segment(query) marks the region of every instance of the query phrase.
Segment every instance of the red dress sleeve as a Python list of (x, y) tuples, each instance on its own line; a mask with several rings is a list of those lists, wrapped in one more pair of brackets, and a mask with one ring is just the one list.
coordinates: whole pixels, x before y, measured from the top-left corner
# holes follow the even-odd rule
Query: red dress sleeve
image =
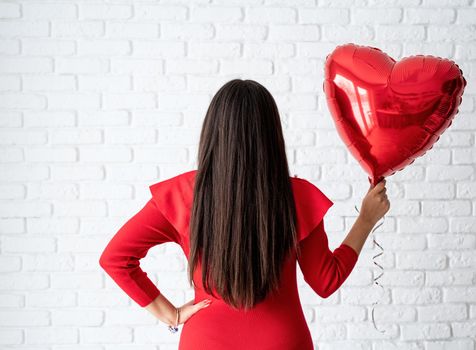
[(160, 295), (160, 291), (147, 275), (140, 267), (140, 259), (146, 256), (149, 249), (156, 245), (167, 242), (175, 242), (180, 244), (180, 236), (178, 233), (158, 208), (154, 199), (150, 199), (143, 208), (128, 220), (118, 231), (109, 242), (102, 253), (99, 260), (100, 265), (105, 271), (118, 285), (127, 294), (137, 303), (142, 307), (146, 306), (153, 301), (156, 297)]
[(335, 292), (344, 282), (350, 274), (354, 267), (358, 259), (358, 253), (352, 248), (346, 244), (342, 244), (332, 252), (329, 248), (327, 235), (324, 228), (324, 216), (333, 203), (322, 191), (307, 180), (296, 178), (293, 184), (294, 189), (298, 220), (297, 226), (300, 243), (301, 253), (298, 257), (298, 262), (303, 274), (304, 279), (319, 296), (326, 298)]
[(328, 238), (324, 228), (324, 220), (322, 220), (319, 225), (315, 228), (307, 238), (300, 242), (301, 254), (298, 258), (298, 262), (306, 282), (319, 296), (326, 298), (333, 294), (345, 281), (353, 269), (358, 259), (358, 253), (351, 247), (343, 243), (332, 252), (329, 248), (328, 243)]

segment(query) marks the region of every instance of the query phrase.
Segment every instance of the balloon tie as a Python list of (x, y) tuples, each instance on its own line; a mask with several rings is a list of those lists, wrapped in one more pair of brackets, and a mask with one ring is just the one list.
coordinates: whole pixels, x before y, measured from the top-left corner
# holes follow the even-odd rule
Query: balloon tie
[[(373, 228), (371, 232), (372, 236), (373, 243), (382, 250), (381, 251), (381, 252), (377, 254), (372, 257), (373, 263), (375, 265), (379, 268), (381, 269), (381, 273), (377, 277), (373, 278), (373, 282), (382, 289), (382, 292), (379, 299), (375, 302), (372, 303), (372, 312), (371, 310), (372, 321), (375, 329), (381, 333), (385, 333), (385, 330), (379, 330), (376, 325), (374, 316), (375, 306), (380, 301), (383, 296), (385, 289), (378, 281), (383, 275), (384, 273), (384, 269), (380, 264), (375, 261), (375, 259), (383, 254), (384, 250), (381, 245), (377, 242), (375, 238), (374, 233), (385, 221), (385, 215), (384, 215), (381, 222)], [(359, 213), (359, 211), (356, 205), (354, 205), (355, 210)]]

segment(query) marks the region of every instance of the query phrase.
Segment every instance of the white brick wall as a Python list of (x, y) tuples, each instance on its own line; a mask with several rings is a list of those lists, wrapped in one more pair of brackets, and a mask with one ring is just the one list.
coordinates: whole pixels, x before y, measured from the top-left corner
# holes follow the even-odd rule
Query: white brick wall
[[(406, 169), (387, 179), (392, 208), (375, 236), (386, 251), (379, 259), (386, 271), (380, 281), (386, 292), (371, 284), (380, 271), (373, 265), (372, 256), (378, 252), (369, 237), (355, 270), (340, 290), (326, 300), (317, 297), (298, 275), (304, 309), (317, 349), (379, 349), (471, 350), (476, 348), (476, 219), (475, 148), (476, 0), (210, 0), (22, 1), (0, 1), (0, 187), (0, 349), (102, 350), (109, 349), (176, 350), (179, 335), (169, 334), (165, 326), (135, 304), (99, 268), (98, 255), (115, 232), (149, 198), (148, 185), (194, 167), (200, 128), (211, 97), (223, 83), (237, 77), (257, 80), (271, 90), (281, 112), (292, 173), (316, 182), (336, 203), (326, 220), (330, 244), (333, 250), (349, 230), (368, 185), (367, 176), (339, 140), (326, 106), (322, 85), (324, 60), (336, 45), (351, 42), (379, 47), (397, 59), (414, 54), (428, 54), (452, 58), (462, 67), (468, 83), (458, 116), (433, 149)], [(152, 249), (142, 265), (159, 287), (177, 305), (194, 297), (186, 278), (186, 262), (179, 247), (168, 243)], [(375, 319), (386, 335), (375, 332), (371, 320), (372, 303), (379, 300)]]

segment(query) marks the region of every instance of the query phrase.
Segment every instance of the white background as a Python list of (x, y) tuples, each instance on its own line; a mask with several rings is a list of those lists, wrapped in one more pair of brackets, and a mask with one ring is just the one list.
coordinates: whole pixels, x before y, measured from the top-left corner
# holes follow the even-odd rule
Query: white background
[[(180, 333), (174, 334), (128, 298), (98, 266), (99, 253), (118, 228), (148, 201), (149, 185), (194, 168), (200, 128), (210, 100), (219, 87), (233, 78), (253, 79), (264, 85), (274, 96), (280, 110), (292, 173), (313, 182), (335, 202), (325, 219), (331, 249), (337, 247), (351, 227), (368, 186), (367, 176), (339, 139), (329, 114), (322, 89), (324, 58), (338, 45), (350, 42), (378, 47), (396, 59), (415, 54), (429, 54), (456, 60), (468, 81), (459, 114), (431, 151), (404, 170), (386, 179), (391, 208), (375, 237), (386, 251), (378, 260), (386, 270), (380, 281), (386, 292), (371, 283), (381, 271), (373, 265), (372, 256), (380, 252), (369, 237), (353, 272), (342, 287), (328, 299), (317, 297), (298, 275), (304, 311), (317, 349), (379, 349), (473, 350), (476, 346), (476, 233), (475, 136), (476, 4), (473, 0), (335, 1), (328, 0), (142, 1), (84, 1), (0, 1), (0, 177), (1, 181), (0, 224), (0, 343), (2, 349), (90, 349), (176, 349)], [(179, 246), (168, 243), (152, 248), (141, 265), (168, 298), (178, 306), (194, 297), (186, 277), (186, 261)], [(377, 300), (376, 323), (388, 332), (383, 336), (373, 328), (370, 311)]]

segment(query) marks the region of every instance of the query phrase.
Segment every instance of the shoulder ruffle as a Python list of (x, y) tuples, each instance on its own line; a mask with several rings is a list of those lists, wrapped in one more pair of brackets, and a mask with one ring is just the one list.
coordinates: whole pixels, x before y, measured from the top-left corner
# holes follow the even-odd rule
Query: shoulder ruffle
[(322, 191), (309, 181), (295, 177), (292, 179), (292, 183), (296, 209), (298, 240), (300, 241), (307, 237), (318, 225), (322, 220), (330, 207), (334, 204)]
[(193, 195), (193, 177), (194, 171), (189, 171), (173, 177), (153, 184), (148, 187), (158, 208), (168, 221), (173, 225), (177, 232), (181, 235), (188, 233), (191, 210)]
[[(157, 207), (165, 217), (174, 227), (180, 235), (188, 235), (193, 195), (194, 177), (197, 170), (192, 170), (154, 184), (150, 185), (149, 188)], [(328, 210), (334, 204), (322, 191), (313, 184), (307, 180), (295, 177), (290, 177), (295, 201), (297, 220), (297, 232), (299, 241), (307, 237), (319, 224)]]

